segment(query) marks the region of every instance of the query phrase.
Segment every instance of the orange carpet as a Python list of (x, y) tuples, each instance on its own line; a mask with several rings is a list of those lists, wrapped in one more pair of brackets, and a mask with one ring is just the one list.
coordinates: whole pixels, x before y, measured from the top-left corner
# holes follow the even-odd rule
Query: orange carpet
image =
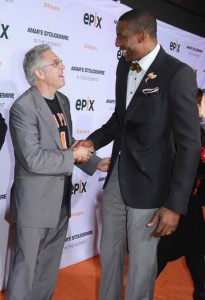
[[(52, 300), (98, 300), (98, 295), (100, 271), (99, 257), (98, 256), (74, 265), (60, 270), (56, 289)], [(154, 300), (192, 300), (193, 287), (191, 279), (184, 262), (184, 258), (169, 263), (168, 264), (165, 269), (160, 275), (156, 282), (156, 284)], [(3, 300), (3, 293), (0, 293), (0, 300)]]
[[(98, 256), (79, 263), (71, 266), (60, 270), (59, 273), (57, 285), (55, 292), (51, 300), (98, 300), (98, 296), (100, 272), (100, 267), (99, 256)], [(156, 281), (155, 291), (154, 296), (154, 300), (192, 300), (193, 286), (191, 278), (188, 271), (183, 257), (173, 262), (169, 262), (166, 267), (160, 275)], [(4, 293), (0, 291), (0, 300), (4, 300)], [(203, 207), (204, 215), (205, 217), (205, 207)], [(124, 284), (126, 280), (126, 276), (124, 282)]]

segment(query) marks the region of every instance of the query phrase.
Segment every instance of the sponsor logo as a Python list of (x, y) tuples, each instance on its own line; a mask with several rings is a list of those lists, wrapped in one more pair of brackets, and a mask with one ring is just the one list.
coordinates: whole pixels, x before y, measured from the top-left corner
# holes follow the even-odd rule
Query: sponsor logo
[(64, 34), (52, 32), (41, 29), (36, 28), (28, 27), (27, 32), (31, 33), (32, 34), (39, 35), (52, 38), (63, 40), (67, 40), (67, 41), (69, 40), (69, 36)]
[(0, 92), (0, 99), (3, 98), (10, 99), (14, 99), (15, 94), (13, 93), (8, 93)]
[(86, 43), (84, 47), (86, 49), (90, 50), (97, 51), (97, 47), (96, 46), (92, 46), (92, 45)]
[(77, 129), (77, 134), (85, 134), (87, 135), (91, 132), (89, 130), (85, 129)]
[(4, 0), (5, 2), (14, 3), (16, 1), (14, 0)]
[[(82, 80), (93, 81), (97, 81), (99, 80), (99, 76), (103, 76), (105, 75), (105, 71), (103, 70), (87, 68), (87, 67), (76, 66), (72, 66), (70, 70), (77, 73), (76, 78), (77, 79)], [(78, 75), (78, 73), (82, 73), (82, 75)]]
[[(4, 92), (0, 92), (0, 101), (7, 99), (14, 99), (15, 98), (15, 94), (13, 93)], [(0, 108), (4, 108), (5, 106), (5, 102), (0, 102)]]
[(70, 244), (65, 244), (64, 249), (69, 250), (67, 249), (72, 249), (76, 247), (82, 246), (86, 244), (88, 240), (87, 238), (89, 235), (93, 235), (93, 230), (92, 230), (78, 234), (72, 236), (66, 237), (65, 242), (69, 243)]
[(73, 212), (71, 213), (71, 217), (78, 217), (82, 215), (83, 215), (83, 211), (78, 211), (80, 212)]
[(45, 2), (44, 5), (44, 7), (52, 10), (59, 11), (60, 9), (60, 8), (51, 4), (47, 2)]
[(90, 73), (100, 75), (105, 75), (105, 71), (103, 70), (94, 69), (88, 68), (77, 66), (72, 66), (71, 69), (71, 71), (74, 71), (86, 73)]
[(109, 104), (110, 109), (112, 112), (115, 108), (116, 100), (114, 99), (108, 99), (107, 98), (106, 103)]
[(115, 104), (116, 102), (116, 100), (114, 99), (108, 99), (107, 98), (106, 103), (111, 104)]
[(187, 46), (187, 50), (188, 49), (201, 54), (203, 53), (203, 50), (201, 49), (196, 48), (192, 46)]
[(83, 239), (83, 240), (75, 242), (76, 243), (69, 244), (64, 246), (64, 249), (68, 250), (69, 249), (74, 249), (76, 247), (82, 246), (86, 244), (87, 243), (87, 239)]
[(7, 198), (7, 194), (1, 194), (0, 196), (0, 200), (5, 200)]
[(78, 99), (76, 102), (76, 103), (75, 107), (77, 111), (94, 111), (94, 106), (93, 108), (95, 100), (90, 100), (90, 99), (88, 96), (87, 99)]
[(8, 33), (9, 25), (6, 25), (1, 23), (0, 26), (0, 38), (4, 39), (2, 38), (9, 39), (8, 37)]
[(79, 183), (77, 183), (73, 184), (72, 190), (72, 194), (81, 193), (79, 194), (83, 193), (86, 193), (86, 188), (87, 182), (83, 182), (81, 179)]
[(47, 44), (51, 46), (53, 48), (54, 47), (58, 47), (58, 49), (61, 45), (61, 43), (50, 41), (48, 41), (44, 39), (34, 39), (34, 43), (37, 44)]
[(203, 53), (203, 50), (192, 46), (187, 46), (187, 48), (189, 52), (189, 54), (193, 56), (198, 57)]
[(102, 17), (99, 17), (96, 12), (93, 16), (93, 14), (85, 13), (84, 16), (83, 20), (85, 25), (92, 26), (94, 26), (96, 28), (102, 29), (101, 25)]
[(0, 103), (0, 108), (4, 108), (5, 107), (5, 103), (1, 102)]
[(180, 53), (180, 46), (182, 45), (175, 42), (170, 42), (170, 49), (171, 51), (175, 51), (179, 53)]
[(78, 239), (86, 237), (84, 236), (92, 235), (93, 234), (93, 230), (92, 230), (78, 234), (72, 236), (66, 237), (65, 242), (72, 241)]
[(106, 177), (100, 177), (98, 180), (99, 182), (107, 180), (106, 179)]
[(76, 78), (76, 79), (81, 80), (85, 80), (95, 82), (99, 80), (100, 79), (92, 76), (79, 75), (81, 76), (77, 75)]

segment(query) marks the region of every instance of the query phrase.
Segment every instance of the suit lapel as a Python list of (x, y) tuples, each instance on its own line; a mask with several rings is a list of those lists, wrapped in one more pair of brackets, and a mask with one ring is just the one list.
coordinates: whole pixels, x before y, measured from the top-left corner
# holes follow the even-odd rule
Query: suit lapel
[(116, 90), (116, 99), (120, 100), (118, 102), (117, 109), (119, 116), (119, 120), (123, 120), (126, 110), (126, 100), (127, 86), (127, 82), (128, 74), (130, 66), (130, 63), (127, 63), (122, 57), (122, 63), (118, 65), (117, 75)]
[(62, 149), (62, 146), (60, 138), (59, 132), (52, 114), (49, 107), (40, 93), (37, 88), (33, 87), (31, 88), (31, 92), (34, 98), (34, 100), (36, 104), (37, 110), (47, 125), (49, 129), (59, 148)]

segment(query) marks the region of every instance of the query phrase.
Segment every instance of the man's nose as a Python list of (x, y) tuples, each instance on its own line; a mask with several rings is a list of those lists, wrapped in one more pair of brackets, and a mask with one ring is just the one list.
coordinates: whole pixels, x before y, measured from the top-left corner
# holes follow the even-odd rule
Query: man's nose
[(116, 37), (115, 41), (115, 45), (116, 47), (120, 47), (120, 43), (118, 37)]

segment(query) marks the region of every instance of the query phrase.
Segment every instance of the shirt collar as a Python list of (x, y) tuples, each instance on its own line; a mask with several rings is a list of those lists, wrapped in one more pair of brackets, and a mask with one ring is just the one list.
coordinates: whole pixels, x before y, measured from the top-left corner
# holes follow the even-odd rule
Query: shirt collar
[(160, 49), (160, 47), (159, 42), (156, 47), (148, 54), (140, 60), (138, 62), (143, 71), (146, 72), (149, 68), (150, 66), (153, 62), (157, 55)]

